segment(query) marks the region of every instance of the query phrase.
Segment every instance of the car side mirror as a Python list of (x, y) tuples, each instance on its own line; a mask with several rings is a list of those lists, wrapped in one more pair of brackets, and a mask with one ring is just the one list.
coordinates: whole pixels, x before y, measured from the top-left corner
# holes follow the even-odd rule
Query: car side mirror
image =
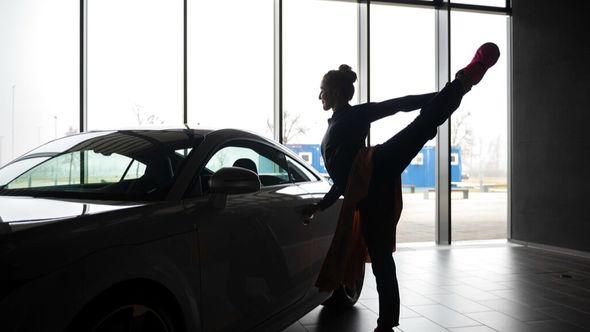
[(223, 209), (227, 199), (227, 195), (251, 193), (259, 190), (261, 185), (258, 175), (254, 172), (244, 168), (238, 167), (225, 167), (220, 169), (212, 175), (209, 181), (209, 187), (211, 194), (211, 202), (214, 208)]

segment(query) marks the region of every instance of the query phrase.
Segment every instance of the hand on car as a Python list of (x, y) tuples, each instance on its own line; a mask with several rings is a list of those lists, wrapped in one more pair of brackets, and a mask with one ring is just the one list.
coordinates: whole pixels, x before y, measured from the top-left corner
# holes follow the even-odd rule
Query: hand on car
[(308, 225), (311, 221), (311, 219), (313, 219), (315, 213), (320, 212), (321, 210), (317, 204), (313, 204), (306, 206), (303, 210), (303, 223), (304, 225)]

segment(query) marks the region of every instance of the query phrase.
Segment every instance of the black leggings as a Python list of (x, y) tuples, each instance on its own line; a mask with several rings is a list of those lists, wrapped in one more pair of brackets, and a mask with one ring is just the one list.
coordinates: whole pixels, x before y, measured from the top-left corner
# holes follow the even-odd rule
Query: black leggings
[(419, 116), (401, 131), (382, 144), (376, 147), (373, 160), (376, 173), (374, 174), (381, 180), (390, 180), (392, 176), (400, 174), (428, 141), (435, 137), (437, 133), (437, 127), (443, 124), (459, 106), (463, 96), (463, 88), (462, 84), (458, 79), (446, 84), (446, 85), (428, 104), (421, 109)]
[(359, 205), (360, 210), (363, 215), (362, 231), (372, 262), (372, 269), (375, 276), (379, 295), (379, 311), (378, 326), (387, 328), (399, 325), (400, 304), (399, 289), (396, 274), (396, 269), (392, 254), (392, 249), (396, 227), (391, 203), (395, 187), (383, 184), (393, 183), (421, 149), (425, 143), (436, 136), (437, 129), (459, 106), (464, 93), (464, 89), (460, 81), (454, 80), (446, 85), (420, 112), (419, 116), (405, 128), (387, 141), (375, 148), (373, 159), (374, 168), (368, 195)]

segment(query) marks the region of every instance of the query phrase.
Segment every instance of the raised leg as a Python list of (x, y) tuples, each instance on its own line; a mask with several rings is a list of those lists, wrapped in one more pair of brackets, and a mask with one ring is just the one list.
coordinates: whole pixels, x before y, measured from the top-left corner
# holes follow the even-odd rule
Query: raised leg
[(460, 80), (457, 79), (447, 84), (420, 112), (419, 116), (401, 131), (381, 145), (378, 145), (374, 154), (374, 159), (375, 171), (380, 179), (389, 174), (395, 176), (399, 175), (407, 166), (427, 141), (435, 137), (437, 132), (437, 127), (444, 123), (459, 106), (464, 93), (464, 87)]

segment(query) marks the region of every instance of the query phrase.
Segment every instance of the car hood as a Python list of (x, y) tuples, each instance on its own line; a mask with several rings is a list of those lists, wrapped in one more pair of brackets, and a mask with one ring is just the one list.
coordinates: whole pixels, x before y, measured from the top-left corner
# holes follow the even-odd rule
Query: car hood
[(0, 225), (6, 232), (8, 224), (12, 231), (36, 226), (50, 222), (55, 222), (60, 220), (106, 212), (144, 205), (147, 203), (127, 202), (103, 202), (41, 198), (25, 197), (0, 196)]

